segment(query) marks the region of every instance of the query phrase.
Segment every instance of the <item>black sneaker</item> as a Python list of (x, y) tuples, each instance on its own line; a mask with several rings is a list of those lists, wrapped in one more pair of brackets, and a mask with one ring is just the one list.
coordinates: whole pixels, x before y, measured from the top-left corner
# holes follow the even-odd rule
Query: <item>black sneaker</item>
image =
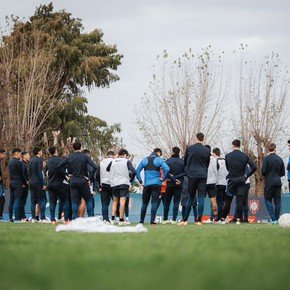
[(150, 222), (151, 225), (157, 225), (157, 223), (155, 222)]
[(14, 222), (14, 220), (13, 219), (9, 219), (10, 222)]

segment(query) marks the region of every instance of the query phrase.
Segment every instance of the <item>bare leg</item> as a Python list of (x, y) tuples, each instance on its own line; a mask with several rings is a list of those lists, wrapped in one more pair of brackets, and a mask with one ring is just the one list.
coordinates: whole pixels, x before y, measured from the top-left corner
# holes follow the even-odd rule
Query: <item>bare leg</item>
[(119, 200), (118, 198), (114, 197), (113, 196), (112, 211), (112, 217), (115, 217), (116, 216), (117, 208)]
[(211, 207), (213, 212), (214, 218), (214, 220), (216, 220), (218, 215), (218, 210), (217, 201), (216, 197), (213, 197), (209, 200), (211, 200)]
[(84, 199), (82, 197), (81, 203), (79, 207), (79, 213), (78, 211), (79, 217), (84, 217), (86, 209), (86, 203)]
[(126, 197), (121, 197), (120, 200), (120, 221), (122, 218), (122, 220), (124, 219), (125, 205), (126, 201)]

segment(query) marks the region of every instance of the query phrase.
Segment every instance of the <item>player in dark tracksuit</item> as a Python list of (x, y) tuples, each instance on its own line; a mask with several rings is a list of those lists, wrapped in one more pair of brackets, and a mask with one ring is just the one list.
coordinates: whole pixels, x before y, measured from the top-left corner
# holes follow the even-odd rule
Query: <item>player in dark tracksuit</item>
[[(5, 201), (4, 188), (2, 173), (1, 168), (1, 162), (0, 164), (0, 220), (4, 219), (3, 218), (3, 213)], [(0, 161), (5, 158), (5, 150), (1, 148), (0, 149)]]
[(35, 212), (36, 204), (40, 204), (40, 217), (41, 221), (45, 221), (46, 220), (45, 216), (46, 204), (47, 201), (46, 196), (46, 191), (45, 193), (46, 188), (43, 174), (43, 170), (42, 149), (36, 146), (33, 150), (34, 157), (30, 160), (29, 166), (30, 182), (31, 204), (31, 208), (32, 222), (35, 222)]
[(173, 213), (172, 224), (176, 223), (176, 221), (178, 213), (178, 209), (181, 197), (182, 187), (183, 180), (185, 175), (184, 166), (184, 160), (179, 156), (180, 154), (180, 149), (177, 147), (172, 148), (173, 154), (170, 158), (166, 160), (166, 162), (170, 169), (169, 175), (174, 177), (176, 181), (170, 180), (167, 184), (165, 198), (164, 210), (163, 223), (166, 223), (168, 220), (168, 214), (172, 198), (173, 198)]
[[(68, 219), (71, 220), (72, 220), (72, 207), (71, 196), (70, 191), (69, 180), (67, 180), (63, 182), (63, 187), (64, 185), (65, 189), (68, 193)], [(63, 206), (65, 204), (59, 204), (58, 213), (58, 220), (61, 220), (63, 212), (64, 211)], [(62, 160), (68, 157), (69, 156), (69, 152), (67, 149), (63, 149), (61, 158)], [(65, 168), (66, 176), (69, 176), (70, 174), (67, 168)]]
[(25, 213), (25, 207), (28, 195), (28, 189), (29, 191), (28, 184), (29, 181), (28, 166), (30, 158), (30, 154), (27, 152), (25, 151), (21, 153), (21, 159), (23, 171), (25, 179), (27, 182), (26, 186), (23, 189), (23, 193), (21, 203), (22, 220), (24, 221), (28, 221), (28, 220)]
[[(182, 220), (185, 218), (187, 209), (188, 199), (189, 201), (188, 186), (188, 178), (189, 177), (185, 176), (183, 181), (181, 198), (182, 214)], [(195, 195), (195, 197), (192, 205), (194, 216), (194, 221), (197, 222), (198, 222), (197, 204), (197, 199)]]
[(58, 156), (58, 152), (55, 146), (51, 146), (48, 150), (51, 155), (47, 161), (46, 165), (46, 169), (48, 176), (47, 191), (48, 189), (50, 208), (50, 217), (52, 222), (56, 222), (55, 215), (55, 211), (57, 200), (59, 200), (59, 205), (63, 208), (65, 221), (69, 221), (68, 206), (68, 202), (69, 202), (68, 198), (69, 192), (67, 187), (65, 183), (67, 178), (66, 176), (66, 172), (64, 168), (57, 168), (57, 165), (63, 160)]
[(15, 221), (21, 221), (22, 219), (22, 211), (21, 204), (23, 197), (23, 190), (26, 185), (27, 187), (27, 181), (25, 178), (21, 161), (20, 162), (21, 154), (21, 150), (18, 148), (14, 148), (12, 151), (12, 157), (9, 162), (8, 167), (9, 167), (10, 185), (10, 191), (9, 214), (9, 218), (13, 223), (13, 211), (15, 216)]
[[(243, 203), (245, 191), (245, 183), (248, 177), (249, 177), (256, 171), (257, 167), (249, 157), (249, 156), (242, 152), (240, 150), (241, 143), (240, 140), (234, 140), (232, 143), (233, 151), (229, 153), (225, 156), (226, 166), (228, 171), (227, 180), (227, 191), (222, 216), (222, 220), (224, 224), (227, 216), (228, 216), (233, 198), (233, 196), (236, 196), (237, 202), (237, 223), (239, 224), (242, 219), (243, 207)], [(250, 171), (246, 172), (247, 165), (249, 165), (249, 170)]]
[[(196, 192), (198, 189), (198, 195), (205, 196), (206, 188), (206, 184), (208, 172), (208, 169), (210, 161), (210, 150), (203, 145), (204, 139), (204, 134), (199, 132), (196, 136), (197, 140), (198, 140), (196, 144), (189, 146), (186, 150), (185, 156), (184, 158), (185, 172), (188, 179), (188, 189), (189, 197), (187, 211), (185, 217), (179, 225), (187, 225), (187, 221), (189, 214), (191, 210), (191, 207), (195, 198)], [(201, 224), (201, 217), (200, 217), (197, 224)]]
[[(268, 148), (269, 154), (264, 158), (262, 168), (262, 173), (265, 178), (265, 182), (264, 195), (266, 206), (270, 215), (271, 219), (270, 223), (274, 224), (278, 223), (279, 215), (280, 217), (281, 199), (281, 185), (282, 187), (281, 179), (285, 174), (285, 169), (283, 161), (276, 153), (276, 145), (273, 143), (271, 143)], [(274, 208), (273, 205), (273, 201), (274, 203)]]
[(155, 220), (157, 211), (161, 201), (161, 190), (162, 180), (160, 171), (162, 167), (164, 173), (163, 180), (167, 178), (170, 169), (164, 160), (159, 156), (162, 156), (162, 152), (160, 148), (155, 148), (152, 154), (141, 161), (136, 170), (136, 174), (138, 181), (142, 184), (143, 182), (141, 176), (141, 171), (144, 170), (144, 175), (145, 179), (143, 191), (142, 196), (142, 203), (140, 219), (140, 223), (144, 223), (145, 218), (148, 204), (151, 198), (151, 222), (150, 220), (151, 225), (156, 225)]
[[(78, 212), (82, 197), (85, 200), (87, 209), (88, 216), (94, 216), (93, 205), (93, 198), (90, 190), (89, 183), (93, 181), (93, 177), (98, 166), (93, 162), (91, 158), (85, 154), (81, 152), (81, 143), (76, 141), (73, 145), (75, 152), (65, 159), (60, 162), (57, 167), (59, 168), (63, 167), (68, 166), (68, 171), (71, 175), (70, 180), (70, 187), (72, 203), (73, 219), (78, 218)], [(88, 163), (93, 169), (92, 176), (88, 176)]]

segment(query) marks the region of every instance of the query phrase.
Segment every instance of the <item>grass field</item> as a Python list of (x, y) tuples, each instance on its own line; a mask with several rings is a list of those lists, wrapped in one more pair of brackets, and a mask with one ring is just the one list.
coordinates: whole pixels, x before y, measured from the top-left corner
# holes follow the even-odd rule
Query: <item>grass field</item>
[(86, 234), (62, 232), (56, 233), (53, 225), (41, 224), (20, 224), (0, 223), (0, 290), (20, 289), (35, 290), (98, 289), (102, 290), (111, 289), (141, 290), (168, 289), (222, 289), (250, 289), (290, 289), (290, 229), (283, 229), (278, 226), (262, 225), (205, 225), (200, 227), (193, 225), (181, 228), (171, 225), (159, 225), (149, 228), (148, 234)]

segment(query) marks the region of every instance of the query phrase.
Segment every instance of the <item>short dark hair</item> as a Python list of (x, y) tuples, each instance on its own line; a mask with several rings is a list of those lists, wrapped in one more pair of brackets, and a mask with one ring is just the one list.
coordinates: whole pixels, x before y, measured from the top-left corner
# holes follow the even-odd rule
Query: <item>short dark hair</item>
[(106, 155), (107, 156), (111, 156), (116, 154), (111, 150), (107, 152)]
[(73, 143), (73, 149), (76, 150), (80, 150), (82, 146), (81, 143), (82, 142), (77, 141)]
[[(286, 142), (289, 144), (290, 144), (290, 139)], [(0, 150), (0, 152), (1, 152), (1, 151)]]
[(22, 151), (21, 154), (22, 157), (27, 154), (29, 153), (26, 151)]
[(32, 152), (34, 152), (32, 153), (36, 156), (42, 149), (39, 147), (34, 147)]
[(204, 134), (200, 132), (196, 134), (196, 137), (201, 143), (204, 139)]
[(121, 149), (118, 153), (119, 156), (124, 156), (125, 155), (129, 156), (129, 152), (125, 149)]
[(273, 152), (276, 148), (276, 144), (274, 143), (270, 143), (268, 146), (268, 150), (269, 152)]
[(21, 150), (21, 149), (17, 147), (15, 148), (13, 148), (12, 153), (12, 154), (17, 153), (19, 152), (20, 154)]
[(85, 154), (90, 154), (90, 150), (88, 149), (84, 149), (82, 152)]
[(209, 149), (210, 152), (211, 150), (211, 146), (207, 144), (204, 146), (208, 149)]
[(173, 147), (172, 150), (173, 153), (177, 155), (179, 155), (181, 150), (180, 149), (179, 147)]
[(159, 148), (155, 148), (153, 152), (156, 153), (160, 153), (161, 156), (162, 154), (162, 150)]
[(213, 153), (218, 156), (222, 155), (221, 154), (220, 149), (216, 147), (216, 148), (213, 149)]
[(5, 149), (1, 148), (0, 149), (0, 153), (5, 153), (6, 152)]
[(50, 146), (48, 149), (48, 150), (50, 154), (50, 155), (54, 155), (56, 152), (57, 148), (54, 146)]
[(241, 147), (241, 141), (237, 139), (236, 139), (232, 141), (232, 145), (239, 148)]

